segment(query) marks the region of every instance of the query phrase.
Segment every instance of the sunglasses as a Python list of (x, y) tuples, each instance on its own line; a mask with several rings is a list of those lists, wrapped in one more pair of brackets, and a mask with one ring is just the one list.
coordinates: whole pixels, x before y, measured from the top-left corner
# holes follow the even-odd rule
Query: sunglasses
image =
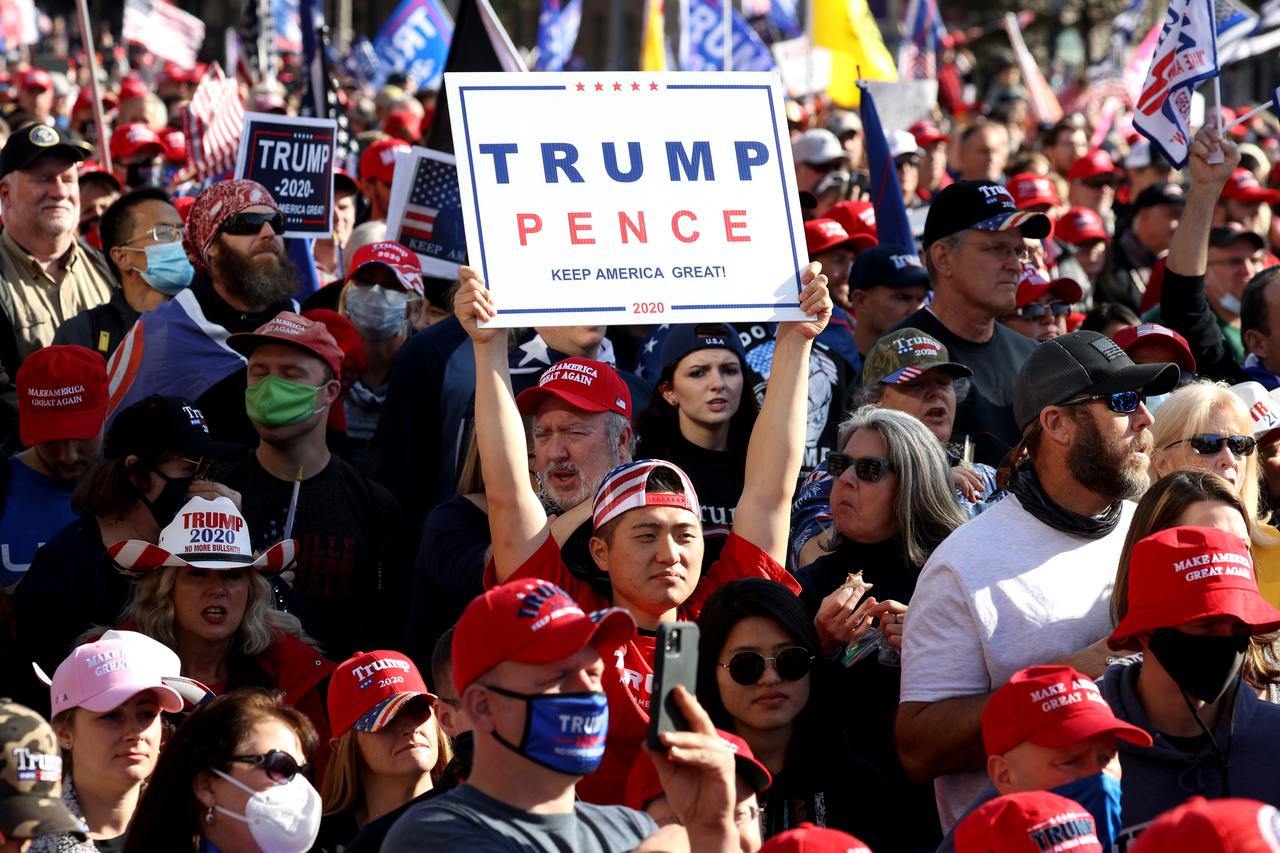
[(263, 754), (233, 756), (230, 761), (261, 767), (270, 779), (278, 783), (289, 783), (300, 772), (310, 780), (313, 773), (313, 767), (310, 763), (299, 765), (293, 756), (282, 750), (273, 749)]
[(1232, 454), (1238, 458), (1242, 458), (1253, 454), (1257, 446), (1255, 437), (1242, 435), (1227, 435), (1206, 433), (1175, 441), (1165, 446), (1166, 449), (1185, 442), (1190, 444), (1193, 451), (1199, 455), (1211, 455), (1219, 453), (1224, 445), (1228, 447)]
[(1115, 182), (1111, 177), (1099, 177), (1081, 180), (1084, 185), (1093, 189), (1100, 189), (1109, 186), (1114, 186)]
[(801, 647), (792, 647), (779, 652), (776, 656), (767, 658), (755, 651), (744, 651), (733, 655), (727, 664), (717, 664), (721, 667), (727, 669), (731, 678), (738, 684), (746, 686), (756, 684), (763, 675), (768, 666), (771, 662), (780, 679), (787, 681), (796, 681), (808, 675), (816, 657), (805, 648)]
[(1084, 396), (1066, 401), (1058, 405), (1069, 406), (1099, 400), (1106, 402), (1108, 408), (1113, 412), (1120, 414), (1133, 414), (1145, 400), (1145, 395), (1138, 391), (1124, 391), (1110, 394)]
[(269, 224), (274, 234), (278, 235), (283, 233), (285, 229), (285, 219), (283, 214), (279, 212), (268, 213), (258, 212), (241, 212), (229, 216), (221, 225), (219, 229), (221, 233), (236, 236), (254, 235), (260, 232), (264, 223)]
[(1054, 301), (1047, 304), (1038, 302), (1029, 304), (1017, 309), (1016, 313), (1021, 317), (1028, 320), (1038, 320), (1050, 313), (1056, 318), (1070, 314), (1071, 304), (1064, 301)]
[(878, 457), (853, 457), (844, 453), (830, 453), (827, 458), (828, 471), (835, 478), (839, 478), (852, 466), (855, 476), (863, 482), (874, 483), (880, 481), (885, 471), (894, 471), (893, 465), (890, 460)]

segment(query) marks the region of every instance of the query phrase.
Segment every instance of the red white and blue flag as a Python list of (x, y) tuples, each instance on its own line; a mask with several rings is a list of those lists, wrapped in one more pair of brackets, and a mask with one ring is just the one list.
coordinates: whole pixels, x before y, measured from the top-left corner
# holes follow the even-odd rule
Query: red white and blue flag
[(1215, 13), (1212, 0), (1171, 0), (1148, 74), (1137, 102), (1133, 125), (1177, 168), (1184, 168), (1187, 162), (1191, 135), (1190, 120), (1192, 93), (1201, 81), (1217, 76), (1220, 71), (1217, 52)]
[(898, 68), (903, 79), (936, 79), (938, 70), (938, 56), (942, 48), (945, 31), (937, 5), (936, 0), (909, 0), (905, 21), (905, 34), (899, 49)]
[(206, 318), (194, 294), (187, 288), (173, 299), (140, 317), (108, 361), (108, 419), (123, 408), (151, 394), (172, 395), (194, 400), (227, 376), (245, 367), (245, 358), (227, 346), (228, 330)]

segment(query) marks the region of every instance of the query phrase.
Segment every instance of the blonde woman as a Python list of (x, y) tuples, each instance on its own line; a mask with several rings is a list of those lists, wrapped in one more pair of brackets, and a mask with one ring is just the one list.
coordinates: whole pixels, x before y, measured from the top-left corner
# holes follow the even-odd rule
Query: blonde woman
[[(306, 715), (325, 739), (329, 730), (321, 688), (334, 665), (305, 639), (298, 619), (274, 608), (273, 590), (266, 576), (283, 571), (293, 560), (297, 546), (291, 539), (273, 546), (256, 558), (252, 555), (246, 522), (229, 498), (194, 498), (180, 510), (172, 523), (161, 531), (158, 546), (134, 539), (112, 545), (108, 551), (118, 566), (138, 578), (122, 617), (124, 626), (150, 636), (177, 652), (183, 675), (200, 681), (218, 695), (241, 686), (282, 690), (287, 702)], [(328, 750), (323, 738), (315, 761), (322, 771)]]
[(1175, 390), (1156, 412), (1151, 429), (1154, 445), (1151, 461), (1152, 482), (1180, 470), (1206, 471), (1220, 476), (1231, 484), (1248, 516), (1250, 538), (1260, 592), (1271, 603), (1280, 603), (1280, 531), (1262, 521), (1261, 475), (1252, 419), (1243, 401), (1223, 383), (1195, 382)]
[[(434, 699), (413, 662), (403, 653), (384, 650), (358, 654), (337, 666), (328, 688), (328, 711), (333, 732), (338, 733), (331, 741), (332, 759), (321, 791), (324, 808), (320, 834), (313, 851), (332, 851), (379, 848), (382, 837), (409, 803), (434, 795), (452, 755), (448, 740), (433, 713)], [(351, 843), (359, 835), (359, 845)]]

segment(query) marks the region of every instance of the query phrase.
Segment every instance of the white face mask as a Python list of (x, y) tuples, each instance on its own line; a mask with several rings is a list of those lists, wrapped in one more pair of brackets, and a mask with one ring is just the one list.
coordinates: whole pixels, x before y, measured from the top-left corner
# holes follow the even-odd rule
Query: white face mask
[(245, 807), (245, 815), (239, 815), (215, 804), (216, 812), (249, 825), (250, 835), (263, 853), (303, 853), (311, 847), (317, 837), (320, 825), (322, 804), (320, 797), (311, 784), (299, 773), (288, 783), (274, 785), (262, 791), (256, 791), (224, 772), (214, 769), (214, 773), (250, 795)]
[(1222, 295), (1218, 301), (1219, 306), (1231, 314), (1238, 315), (1242, 307), (1240, 300), (1230, 293)]

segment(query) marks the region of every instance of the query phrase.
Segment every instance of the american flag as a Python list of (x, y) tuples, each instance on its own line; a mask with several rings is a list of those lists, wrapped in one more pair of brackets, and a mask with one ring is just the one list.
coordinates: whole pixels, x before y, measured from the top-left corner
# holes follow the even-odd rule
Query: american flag
[(434, 241), (433, 235), (437, 216), (441, 209), (458, 209), (460, 205), (460, 194), (455, 166), (428, 158), (422, 158), (417, 161), (417, 168), (400, 229), (400, 241), (415, 252), (430, 254), (423, 246), (415, 246), (415, 241)]
[(166, 0), (126, 0), (123, 21), (123, 36), (126, 41), (144, 46), (153, 54), (182, 68), (193, 68), (205, 37), (205, 26), (202, 20), (176, 7)]
[(266, 71), (274, 68), (273, 61), (274, 39), (264, 37), (264, 33), (274, 33), (274, 24), (270, 3), (262, 0), (244, 0), (241, 17), (237, 28), (238, 50), (236, 76), (250, 88), (262, 80)]
[(335, 145), (335, 166), (354, 172), (357, 149), (350, 127), (348, 116), (339, 99), (337, 82), (329, 55), (329, 30), (325, 23), (323, 8), (319, 0), (304, 0), (300, 8), (303, 45), (303, 88), (300, 110), (302, 116), (334, 118), (337, 126)]
[(898, 67), (904, 79), (937, 79), (938, 57), (945, 35), (945, 29), (942, 23), (936, 0), (909, 0), (905, 19), (906, 33), (900, 45)]
[(244, 110), (237, 81), (226, 77), (218, 64), (213, 62), (194, 92), (190, 103), (184, 112), (184, 127), (188, 142), (188, 149), (197, 181), (207, 181), (231, 170), (235, 164), (244, 121)]

